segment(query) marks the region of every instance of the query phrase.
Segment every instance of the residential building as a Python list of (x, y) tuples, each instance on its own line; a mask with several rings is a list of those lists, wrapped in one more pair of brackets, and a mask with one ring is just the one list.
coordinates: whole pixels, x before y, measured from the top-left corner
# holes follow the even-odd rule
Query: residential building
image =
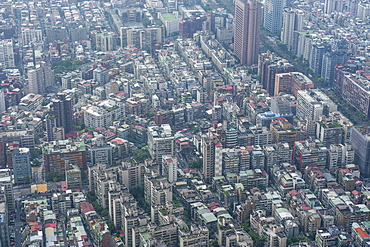
[(285, 8), (283, 14), (283, 22), (281, 36), (281, 42), (287, 46), (288, 50), (294, 53), (295, 54), (297, 50), (298, 42), (298, 34), (295, 32), (299, 32), (303, 30), (303, 23), (304, 13), (302, 10), (289, 8)]
[(63, 175), (65, 172), (65, 168), (67, 162), (71, 164), (76, 165), (82, 170), (86, 170), (87, 168), (86, 150), (84, 142), (78, 143), (72, 143), (67, 140), (61, 140), (57, 141), (53, 141), (47, 144), (43, 148), (43, 152), (45, 163), (45, 173), (52, 173), (58, 175)]
[(174, 137), (172, 133), (172, 129), (170, 125), (168, 124), (164, 124), (160, 125), (156, 125), (148, 126), (148, 147), (149, 151), (154, 163), (160, 165), (162, 161), (162, 156), (165, 155), (174, 155)]
[(167, 155), (163, 155), (162, 158), (162, 171), (163, 175), (167, 177), (168, 181), (171, 183), (177, 182), (177, 167), (178, 161), (176, 157), (176, 156)]
[(321, 169), (325, 169), (326, 168), (327, 156), (327, 148), (318, 140), (308, 140), (304, 141), (298, 141), (294, 143), (293, 150), (293, 155), (292, 162), (297, 166), (298, 170), (303, 171), (306, 167), (307, 165), (314, 164)]
[(30, 159), (30, 152), (28, 148), (15, 148), (11, 150), (12, 168), (13, 166), (14, 181), (17, 185), (30, 183), (32, 178)]
[(81, 188), (82, 183), (81, 172), (80, 168), (76, 165), (68, 164), (66, 164), (65, 173), (67, 188), (71, 190), (80, 190)]
[(296, 114), (299, 119), (304, 120), (310, 120), (317, 121), (323, 115), (328, 116), (330, 112), (337, 111), (337, 105), (324, 93), (317, 89), (312, 89), (307, 91), (305, 90), (298, 91), (297, 100), (297, 105)]
[(35, 69), (32, 69), (27, 72), (29, 93), (40, 94), (45, 93), (47, 88), (47, 87), (55, 85), (54, 84), (54, 74), (53, 70), (49, 67), (47, 66), (45, 62), (40, 62), (42, 63), (37, 64)]
[(10, 40), (1, 40), (0, 43), (0, 66), (4, 68), (14, 68), (15, 66), (15, 61), (13, 47), (13, 42), (10, 38)]
[(352, 128), (351, 137), (351, 145), (355, 153), (354, 159), (354, 163), (360, 167), (361, 173), (363, 177), (370, 177), (370, 128), (365, 126), (363, 127), (356, 127)]
[(283, 9), (285, 4), (285, 0), (266, 0), (264, 6), (264, 21), (263, 25), (265, 29), (271, 33), (276, 34), (280, 34), (283, 22)]

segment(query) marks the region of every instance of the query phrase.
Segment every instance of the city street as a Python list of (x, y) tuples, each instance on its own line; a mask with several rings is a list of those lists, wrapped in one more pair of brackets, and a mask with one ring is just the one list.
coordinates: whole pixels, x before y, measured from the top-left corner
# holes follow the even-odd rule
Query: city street
[(21, 246), (22, 242), (22, 229), (23, 223), (21, 219), (20, 212), (21, 214), (21, 204), (19, 200), (16, 200), (15, 223), (14, 227), (15, 235), (15, 242), (14, 242), (16, 247), (17, 247)]

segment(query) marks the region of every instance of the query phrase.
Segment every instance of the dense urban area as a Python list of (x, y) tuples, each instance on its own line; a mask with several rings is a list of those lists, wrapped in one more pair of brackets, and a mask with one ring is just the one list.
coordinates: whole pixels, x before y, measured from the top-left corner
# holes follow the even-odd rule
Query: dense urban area
[(0, 247), (14, 246), (19, 247), (217, 247), (363, 247), (370, 246), (370, 114), (370, 1), (364, 0), (81, 0), (0, 0)]

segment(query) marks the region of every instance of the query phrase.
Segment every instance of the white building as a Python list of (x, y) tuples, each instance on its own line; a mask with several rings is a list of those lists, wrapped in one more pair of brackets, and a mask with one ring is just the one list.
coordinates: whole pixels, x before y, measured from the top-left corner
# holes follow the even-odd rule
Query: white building
[(0, 41), (0, 67), (8, 68), (12, 68), (15, 67), (14, 55), (13, 48), (13, 42), (10, 38), (9, 40), (4, 40)]
[(328, 114), (331, 112), (337, 111), (337, 105), (325, 94), (321, 91), (317, 89), (311, 89), (309, 90), (302, 90), (298, 91), (297, 98), (297, 107), (296, 114), (299, 119), (304, 120), (308, 120), (317, 121), (323, 115), (327, 112)]
[(105, 32), (101, 33), (95, 33), (95, 37), (96, 49), (98, 51), (111, 51), (115, 50), (116, 46), (116, 37), (114, 32)]
[(6, 110), (5, 99), (5, 94), (4, 90), (0, 90), (0, 116), (2, 112)]
[(123, 103), (112, 100), (105, 100), (95, 105), (91, 105), (84, 107), (83, 112), (84, 110), (84, 116), (85, 124), (88, 128), (95, 129), (99, 127), (103, 127), (106, 128), (110, 126), (115, 119), (119, 119), (125, 116), (125, 108)]
[(23, 28), (22, 29), (21, 34), (23, 45), (30, 45), (35, 42), (39, 42), (43, 41), (42, 30), (40, 29), (31, 29), (27, 27)]
[(298, 43), (298, 34), (294, 32), (298, 31), (298, 32), (302, 31), (303, 26), (303, 22), (304, 12), (300, 10), (288, 8), (284, 10), (283, 15), (283, 20), (281, 36), (281, 40), (283, 44), (287, 45), (288, 50), (292, 51), (293, 49), (297, 50), (297, 47), (295, 47)]
[(159, 18), (165, 27), (166, 32), (166, 37), (170, 36), (175, 33), (178, 32), (179, 32), (179, 25), (182, 20), (182, 16), (175, 12), (173, 13), (175, 14), (167, 13), (166, 14), (158, 13), (159, 17)]
[(165, 175), (170, 183), (178, 182), (177, 181), (177, 167), (178, 161), (176, 157), (175, 156), (167, 155), (163, 155), (162, 158), (162, 169), (163, 175)]

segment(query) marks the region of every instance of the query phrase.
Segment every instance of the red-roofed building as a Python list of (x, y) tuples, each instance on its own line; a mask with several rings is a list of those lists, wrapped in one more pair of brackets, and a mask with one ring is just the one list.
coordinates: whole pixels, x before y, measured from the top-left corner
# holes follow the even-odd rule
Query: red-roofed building
[(81, 210), (85, 213), (92, 211), (95, 211), (92, 205), (88, 202), (84, 202), (80, 204)]

